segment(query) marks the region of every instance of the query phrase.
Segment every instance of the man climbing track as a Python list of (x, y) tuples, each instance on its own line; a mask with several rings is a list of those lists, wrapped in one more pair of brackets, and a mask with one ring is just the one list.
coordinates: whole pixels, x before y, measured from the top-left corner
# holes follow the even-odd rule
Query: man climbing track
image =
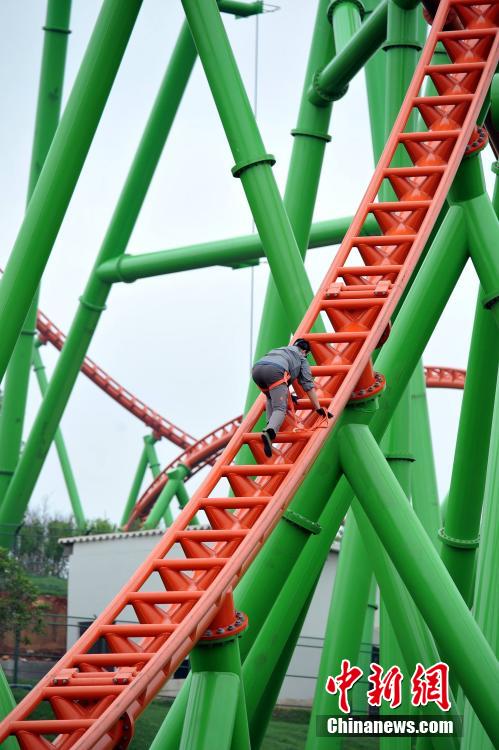
[(310, 344), (304, 339), (297, 339), (293, 345), (277, 348), (272, 350), (262, 358), (255, 363), (252, 369), (252, 377), (255, 383), (266, 396), (266, 406), (267, 424), (261, 436), (266, 457), (272, 457), (272, 442), (275, 438), (284, 420), (288, 406), (288, 388), (290, 383), (296, 379), (306, 393), (317, 413), (324, 418), (333, 416), (321, 407), (319, 401), (307, 357), (310, 351)]

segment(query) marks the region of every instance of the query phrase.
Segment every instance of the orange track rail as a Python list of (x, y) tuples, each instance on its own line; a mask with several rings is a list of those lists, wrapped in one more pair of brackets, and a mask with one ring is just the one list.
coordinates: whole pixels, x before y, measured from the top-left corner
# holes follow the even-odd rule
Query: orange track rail
[[(152, 482), (139, 499), (133, 509), (123, 531), (130, 531), (135, 521), (140, 521), (142, 525), (147, 519), (149, 513), (168, 480), (168, 473), (181, 464), (189, 468), (189, 474), (186, 481), (197, 473), (208, 464), (212, 464), (229, 442), (241, 422), (243, 417), (239, 416), (210, 433), (170, 462)], [(466, 375), (466, 370), (433, 366), (424, 366), (426, 386), (430, 388), (440, 388), (463, 389)]]
[[(104, 392), (153, 430), (158, 437), (163, 437), (185, 450), (196, 443), (196, 438), (183, 431), (144, 403), (122, 386), (88, 357), (86, 357), (80, 370)], [(63, 347), (66, 338), (64, 333), (39, 310), (37, 316), (37, 328), (39, 332), (41, 341), (50, 343), (60, 351)]]
[[(299, 405), (304, 430), (279, 433), (279, 444), (270, 460), (265, 458), (258, 433), (252, 432), (264, 408), (264, 395), (259, 397), (204, 482), (143, 564), (91, 627), (0, 725), (0, 742), (14, 734), (23, 750), (103, 750), (128, 744), (133, 722), (203, 634), (279, 520), (353, 393), (368, 395), (378, 386), (369, 385), (370, 355), (377, 346), (421, 254), (465, 150), (498, 61), (498, 4), (480, 4), (464, 0), (442, 0), (396, 123), (357, 214), (296, 335), (310, 341), (316, 364), (312, 369), (320, 396), (335, 416), (327, 429), (316, 429), (319, 420), (305, 398)], [(411, 111), (420, 110), (429, 131), (404, 133)], [(453, 64), (442, 66), (430, 65), (436, 42), (442, 41)], [(391, 163), (398, 145), (403, 144), (414, 166), (392, 169)], [(382, 233), (376, 237), (360, 236), (367, 214), (375, 215)], [(384, 179), (388, 179), (399, 199), (388, 203), (375, 202)], [(34, 720), (31, 713), (43, 701), (51, 704), (53, 720)], [(465, 28), (457, 31), (444, 30), (449, 9), (456, 10)], [(193, 517), (203, 510), (211, 526), (209, 530), (187, 529)], [(239, 465), (233, 462), (243, 447), (250, 447), (257, 464)], [(434, 80), (439, 94), (433, 97), (418, 97), (427, 75)], [(104, 636), (111, 653), (90, 654), (94, 642)], [(310, 333), (319, 315), (330, 323), (327, 333)], [(135, 611), (138, 624), (123, 623), (124, 609)], [(221, 496), (220, 480), (227, 480), (235, 497)], [(155, 591), (143, 590), (147, 581), (156, 582)]]

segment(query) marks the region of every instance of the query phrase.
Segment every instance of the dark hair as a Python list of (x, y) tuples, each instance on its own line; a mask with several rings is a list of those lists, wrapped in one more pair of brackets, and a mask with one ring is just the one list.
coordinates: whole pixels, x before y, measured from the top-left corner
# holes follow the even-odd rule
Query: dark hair
[(294, 346), (296, 346), (300, 348), (306, 352), (310, 352), (311, 347), (308, 341), (302, 338), (298, 338), (294, 343)]

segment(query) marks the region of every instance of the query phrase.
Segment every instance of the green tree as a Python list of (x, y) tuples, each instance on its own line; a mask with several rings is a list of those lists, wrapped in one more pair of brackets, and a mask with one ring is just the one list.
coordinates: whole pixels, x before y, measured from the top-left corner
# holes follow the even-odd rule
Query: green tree
[(20, 563), (5, 548), (0, 548), (0, 636), (7, 632), (29, 630), (33, 632), (41, 632), (44, 626), (43, 617), (47, 606), (38, 600), (38, 592), (24, 571)]

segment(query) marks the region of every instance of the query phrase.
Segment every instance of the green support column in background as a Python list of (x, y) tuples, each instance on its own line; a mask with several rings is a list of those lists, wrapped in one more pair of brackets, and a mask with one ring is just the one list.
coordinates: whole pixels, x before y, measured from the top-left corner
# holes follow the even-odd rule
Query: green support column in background
[[(476, 621), (487, 639), (496, 656), (499, 657), (499, 563), (498, 550), (499, 528), (499, 379), (496, 390), (493, 422), (492, 426), (484, 503), (484, 511), (482, 523), (482, 537), (478, 555), (477, 570), (477, 579), (473, 611)], [(467, 702), (465, 706), (464, 735), (461, 750), (493, 750), (493, 746)]]
[[(78, 530), (82, 532), (86, 529), (86, 522), (81, 502), (76, 483), (63, 437), (61, 429), (58, 427), (54, 440), (59, 460)], [(39, 347), (35, 345), (33, 352), (33, 367), (39, 386), (42, 397), (43, 398), (46, 392), (48, 385), (45, 369), (40, 352)]]
[[(98, 277), (97, 270), (102, 262), (122, 255), (125, 250), (144, 200), (196, 59), (196, 52), (188, 27), (184, 23), (137, 151), (89, 280), (59, 358), (42, 405), (38, 413), (14, 477), (0, 512), (0, 526), (5, 523), (19, 523), (23, 516), (59, 423), (70, 396), (100, 317), (105, 308), (110, 286)], [(106, 25), (110, 23), (109, 33), (116, 36), (114, 51), (119, 47), (119, 29), (137, 15), (139, 2), (134, 0), (126, 4), (127, 13), (122, 13), (118, 24), (108, 17), (111, 10), (119, 15), (122, 4), (113, 0), (106, 0), (101, 16)], [(63, 119), (74, 110), (68, 104)], [(95, 75), (99, 75), (99, 66), (95, 65)], [(99, 58), (92, 56), (92, 62), (97, 63)], [(109, 48), (105, 54), (113, 57)], [(0, 285), (0, 297), (3, 287), (3, 279)], [(72, 96), (78, 89), (75, 83)], [(100, 21), (97, 28), (102, 32)], [(88, 49), (93, 50), (92, 41)]]
[[(44, 30), (44, 39), (29, 179), (27, 195), (27, 205), (29, 203), (58, 125), (60, 115), (68, 39), (71, 7), (71, 0), (48, 0)], [(0, 419), (0, 506), (4, 498), (9, 484), (18, 462), (22, 438), (33, 348), (33, 342), (36, 331), (36, 321), (38, 302), (38, 291), (33, 299), (14, 350), (7, 370)]]
[(144, 446), (141, 453), (135, 475), (132, 482), (132, 486), (126, 502), (120, 523), (120, 527), (122, 527), (126, 524), (131, 513), (137, 501), (139, 492), (148, 466), (148, 454), (147, 449), (146, 436), (144, 439)]

